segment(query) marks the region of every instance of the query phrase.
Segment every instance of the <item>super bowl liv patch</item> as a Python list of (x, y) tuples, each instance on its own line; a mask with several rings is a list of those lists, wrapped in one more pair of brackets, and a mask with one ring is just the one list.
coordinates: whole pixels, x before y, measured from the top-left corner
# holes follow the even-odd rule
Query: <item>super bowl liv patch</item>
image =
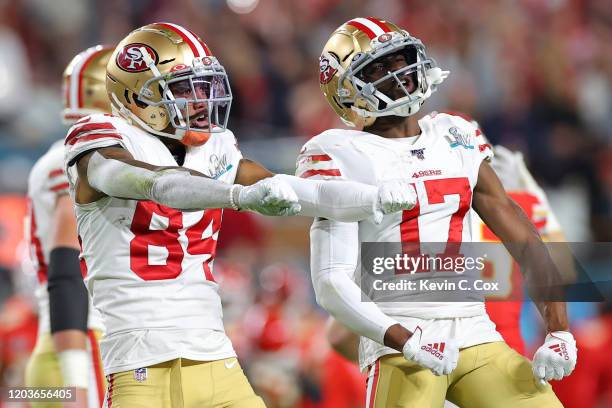
[(461, 132), (457, 127), (453, 126), (448, 129), (448, 133), (450, 134), (445, 136), (449, 140), (451, 148), (460, 147), (467, 149), (474, 149), (472, 142), (472, 138), (470, 134)]

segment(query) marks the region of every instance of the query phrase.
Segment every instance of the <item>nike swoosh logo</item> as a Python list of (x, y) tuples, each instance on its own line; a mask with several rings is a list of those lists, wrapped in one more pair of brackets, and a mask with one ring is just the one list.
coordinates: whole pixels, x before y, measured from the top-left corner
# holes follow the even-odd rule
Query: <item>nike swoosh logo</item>
[(232, 368), (237, 364), (237, 360), (232, 360), (234, 361), (225, 361), (224, 364), (227, 369), (231, 369)]

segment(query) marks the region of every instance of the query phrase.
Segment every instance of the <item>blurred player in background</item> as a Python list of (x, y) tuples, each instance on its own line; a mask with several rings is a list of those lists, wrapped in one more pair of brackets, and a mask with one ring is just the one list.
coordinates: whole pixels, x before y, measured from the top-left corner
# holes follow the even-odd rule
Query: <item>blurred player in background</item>
[[(508, 195), (518, 204), (545, 241), (555, 243), (547, 247), (565, 283), (569, 282), (573, 277), (573, 260), (570, 254), (560, 247), (565, 240), (565, 236), (543, 190), (537, 183), (527, 168), (521, 153), (511, 151), (503, 146), (496, 145), (493, 149), (494, 154), (490, 163)], [(483, 274), (486, 280), (501, 282), (500, 286), (506, 289), (505, 293), (495, 294), (495, 299), (486, 302), (487, 313), (496, 326), (496, 330), (501, 334), (507, 344), (521, 354), (526, 356), (525, 343), (520, 331), (520, 323), (524, 286), (519, 266), (508, 253), (508, 257), (495, 257), (495, 260), (487, 261)], [(499, 238), (486, 225), (476, 212), (473, 219), (475, 235), (475, 240), (483, 242), (500, 242)], [(446, 113), (460, 116), (474, 125), (481, 132), (479, 124), (471, 117), (463, 113), (450, 111)]]
[(13, 295), (4, 302), (0, 311), (0, 380), (3, 386), (22, 386), (28, 363), (30, 359), (32, 351), (35, 348), (38, 323), (38, 318), (30, 303), (30, 300), (21, 295)]
[(284, 175), (274, 175), (257, 163), (243, 158), (227, 125), (232, 96), (225, 70), (202, 40), (186, 28), (171, 23), (154, 23), (133, 31), (118, 44), (107, 65), (107, 90), (116, 116), (98, 114), (84, 117), (71, 128), (65, 140), (65, 164), (74, 200), (87, 285), (95, 306), (102, 312), (107, 335), (100, 341), (105, 370), (109, 382), (106, 400), (107, 406), (152, 407), (199, 406), (256, 407), (263, 404), (253, 391), (237, 362), (231, 342), (224, 332), (218, 288), (212, 271), (223, 208), (249, 210), (268, 215), (320, 215), (345, 221), (372, 218), (380, 219), (384, 213), (412, 207), (415, 198), (402, 183), (389, 183), (378, 188), (362, 184), (342, 182), (331, 184)]
[(538, 302), (548, 333), (544, 344), (536, 354), (533, 365), (505, 344), (486, 313), (483, 302), (405, 302), (407, 293), (391, 294), (393, 302), (363, 302), (361, 290), (350, 277), (358, 267), (359, 242), (401, 242), (405, 253), (420, 254), (419, 243), (447, 241), (447, 247), (459, 249), (459, 243), (471, 241), (471, 206), (503, 241), (529, 277), (544, 277), (558, 283), (556, 268), (539, 236), (523, 213), (506, 194), (499, 180), (487, 162), (490, 150), (475, 127), (459, 116), (433, 113), (417, 121), (414, 114), (448, 74), (427, 57), (423, 43), (393, 24), (374, 18), (356, 18), (338, 27), (325, 46), (320, 61), (320, 85), (330, 105), (345, 122), (364, 130), (329, 130), (313, 138), (306, 144), (298, 161), (297, 173), (308, 177), (313, 167), (307, 159), (312, 155), (327, 155), (326, 168), (336, 170), (321, 177), (354, 180), (374, 184), (391, 177), (404, 177), (414, 183), (419, 199), (413, 210), (386, 217), (379, 226), (363, 221), (359, 223), (341, 223), (317, 218), (311, 229), (311, 271), (317, 301), (337, 319), (361, 336), (360, 365), (368, 370), (367, 406), (442, 406), (445, 398), (463, 407), (562, 406), (549, 386), (538, 385), (538, 380), (560, 379), (572, 371), (576, 361), (575, 341), (570, 333), (564, 302)]
[[(36, 294), (39, 307), (39, 326), (37, 343), (29, 362), (26, 374), (26, 387), (76, 387), (78, 405), (84, 407), (100, 407), (103, 400), (105, 385), (97, 339), (101, 336), (103, 329), (101, 317), (90, 304), (79, 265), (79, 244), (72, 201), (68, 193), (69, 187), (68, 180), (64, 172), (64, 149), (63, 140), (59, 140), (36, 162), (29, 176), (28, 193), (30, 208), (26, 232), (29, 237), (30, 252), (39, 282)], [(112, 48), (96, 46), (79, 53), (64, 70), (64, 109), (62, 113), (63, 122), (69, 126), (86, 115), (98, 112), (110, 112), (110, 106), (105, 89), (106, 67)], [(32, 403), (37, 407), (60, 407), (60, 403)]]

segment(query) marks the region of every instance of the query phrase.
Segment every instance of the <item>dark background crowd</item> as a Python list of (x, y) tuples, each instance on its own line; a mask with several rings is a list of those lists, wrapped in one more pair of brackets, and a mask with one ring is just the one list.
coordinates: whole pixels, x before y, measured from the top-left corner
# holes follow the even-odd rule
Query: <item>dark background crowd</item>
[[(20, 383), (20, 367), (29, 353), (35, 318), (27, 269), (23, 264), (22, 225), (28, 172), (35, 160), (66, 131), (60, 120), (62, 70), (76, 53), (94, 44), (114, 44), (134, 28), (158, 20), (184, 25), (201, 36), (228, 71), (234, 97), (229, 124), (244, 154), (275, 170), (292, 173), (299, 147), (309, 138), (326, 129), (341, 125), (318, 89), (318, 55), (331, 32), (344, 21), (357, 16), (375, 16), (392, 21), (421, 39), (441, 67), (451, 71), (451, 75), (422, 108), (423, 115), (432, 110), (458, 110), (477, 118), (490, 141), (522, 152), (537, 181), (543, 186), (569, 241), (612, 241), (612, 8), (608, 0), (301, 0), (0, 0), (0, 306), (0, 339), (0, 385)], [(361, 406), (364, 388), (356, 369), (329, 351), (323, 329), (325, 314), (314, 305), (308, 274), (308, 220), (298, 218), (284, 222), (232, 213), (225, 216), (216, 273), (221, 277), (228, 329), (258, 391), (266, 396), (270, 407), (322, 407)], [(603, 339), (612, 345), (612, 325), (597, 305), (581, 304), (570, 308), (575, 328), (607, 320)], [(527, 306), (523, 332), (534, 348), (541, 342), (540, 329)], [(333, 400), (338, 392), (355, 397), (344, 406)], [(604, 391), (597, 393), (598, 406), (606, 406)], [(343, 373), (329, 372), (328, 365)]]

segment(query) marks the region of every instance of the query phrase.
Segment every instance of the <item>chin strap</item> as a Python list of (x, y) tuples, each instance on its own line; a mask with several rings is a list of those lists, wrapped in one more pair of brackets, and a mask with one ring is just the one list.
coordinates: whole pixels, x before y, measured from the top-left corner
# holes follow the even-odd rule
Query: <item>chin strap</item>
[[(160, 72), (157, 68), (154, 61), (144, 47), (140, 47), (139, 49), (143, 57), (144, 62), (151, 71), (155, 77), (159, 77), (158, 81), (162, 88), (165, 89), (164, 95), (171, 101), (175, 102), (173, 107), (175, 115), (178, 117), (179, 122), (182, 127), (187, 127), (187, 126), (179, 109), (178, 109), (176, 100), (167, 85)], [(144, 94), (149, 92), (150, 94), (150, 90), (143, 88), (140, 92)]]
[(135, 123), (140, 127), (147, 132), (159, 136), (179, 140), (183, 137), (154, 130), (154, 129), (149, 126), (141, 119), (132, 112), (121, 103), (114, 92), (110, 95), (113, 103), (112, 106), (112, 110), (113, 114), (117, 114), (131, 123)]
[(124, 118), (131, 121), (132, 120), (134, 115), (133, 115), (131, 111), (124, 106), (119, 100), (114, 92), (112, 92), (111, 95), (112, 102), (114, 102), (114, 104), (112, 104), (112, 112), (115, 113)]

